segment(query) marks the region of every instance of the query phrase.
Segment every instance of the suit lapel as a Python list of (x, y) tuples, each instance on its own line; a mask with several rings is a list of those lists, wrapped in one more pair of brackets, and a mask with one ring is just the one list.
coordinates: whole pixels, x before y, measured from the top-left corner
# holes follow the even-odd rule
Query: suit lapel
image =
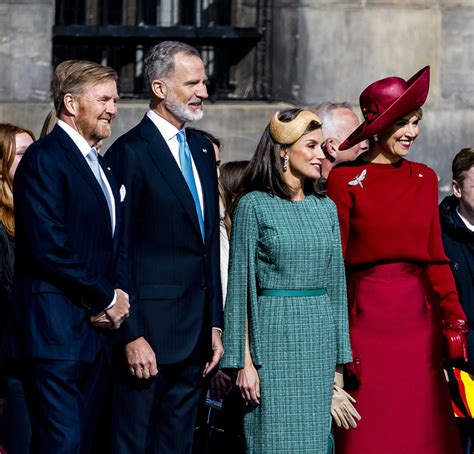
[(106, 199), (104, 194), (92, 171), (86, 161), (84, 157), (74, 142), (60, 126), (56, 125), (52, 133), (55, 134), (61, 147), (65, 150), (67, 157), (76, 168), (89, 186), (97, 198), (107, 221), (110, 232), (112, 236), (112, 228), (110, 214)]
[(141, 124), (141, 133), (143, 138), (149, 143), (148, 152), (152, 160), (162, 176), (174, 193), (191, 220), (194, 227), (200, 238), (202, 238), (195, 206), (194, 200), (180, 169), (169, 149), (168, 145), (153, 122), (146, 116), (145, 116)]

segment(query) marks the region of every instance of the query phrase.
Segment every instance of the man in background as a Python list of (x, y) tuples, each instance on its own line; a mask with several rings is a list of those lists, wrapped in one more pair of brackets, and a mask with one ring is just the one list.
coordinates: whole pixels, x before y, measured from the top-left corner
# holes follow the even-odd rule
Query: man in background
[(365, 140), (348, 149), (343, 151), (339, 150), (339, 145), (359, 126), (360, 122), (349, 103), (345, 102), (338, 103), (332, 102), (325, 102), (313, 108), (313, 109), (320, 119), (322, 123), (322, 130), (324, 142), (323, 147), (326, 158), (322, 163), (322, 180), (325, 181), (333, 167), (341, 162), (352, 161), (368, 149), (368, 141)]

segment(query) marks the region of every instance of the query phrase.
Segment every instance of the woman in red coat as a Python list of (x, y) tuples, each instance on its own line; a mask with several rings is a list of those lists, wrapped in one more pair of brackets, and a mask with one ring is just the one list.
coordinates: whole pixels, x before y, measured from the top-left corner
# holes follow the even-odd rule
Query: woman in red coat
[[(351, 341), (354, 349), (354, 361), (349, 369), (356, 384), (352, 393), (362, 418), (355, 430), (337, 430), (336, 445), (338, 454), (460, 454), (460, 446), (442, 365), (443, 355), (453, 360), (464, 360), (466, 324), (465, 317), (458, 300), (455, 284), (442, 246), (437, 203), (437, 178), (433, 170), (423, 164), (407, 161), (405, 157), (419, 133), (419, 122), (422, 116), (421, 108), (427, 97), (429, 85), (429, 67), (425, 67), (407, 81), (397, 77), (382, 79), (368, 86), (360, 95), (360, 104), (365, 120), (339, 148), (343, 150), (370, 138), (370, 149), (355, 161), (335, 168), (328, 178), (328, 194), (338, 207), (348, 281)], [(442, 348), (443, 336), (445, 340), (445, 354)]]

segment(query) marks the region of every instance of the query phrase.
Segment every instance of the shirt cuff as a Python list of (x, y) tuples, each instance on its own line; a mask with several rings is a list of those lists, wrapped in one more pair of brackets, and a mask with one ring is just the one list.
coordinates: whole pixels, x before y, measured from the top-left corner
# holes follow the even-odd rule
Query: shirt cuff
[(221, 337), (222, 336), (223, 330), (220, 328), (218, 327), (214, 327), (211, 329), (216, 330), (220, 333)]
[(114, 296), (112, 302), (104, 309), (105, 311), (110, 309), (114, 306), (116, 302), (117, 296), (116, 292), (114, 290)]

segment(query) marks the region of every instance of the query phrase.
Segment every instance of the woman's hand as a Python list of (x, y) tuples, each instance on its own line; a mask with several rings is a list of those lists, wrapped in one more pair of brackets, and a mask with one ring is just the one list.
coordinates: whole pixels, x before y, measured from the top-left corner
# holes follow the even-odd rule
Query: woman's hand
[(245, 401), (253, 404), (254, 405), (260, 405), (260, 382), (257, 370), (255, 368), (252, 362), (251, 362), (246, 362), (244, 368), (239, 370), (236, 381), (236, 385), (239, 389), (242, 396)]

